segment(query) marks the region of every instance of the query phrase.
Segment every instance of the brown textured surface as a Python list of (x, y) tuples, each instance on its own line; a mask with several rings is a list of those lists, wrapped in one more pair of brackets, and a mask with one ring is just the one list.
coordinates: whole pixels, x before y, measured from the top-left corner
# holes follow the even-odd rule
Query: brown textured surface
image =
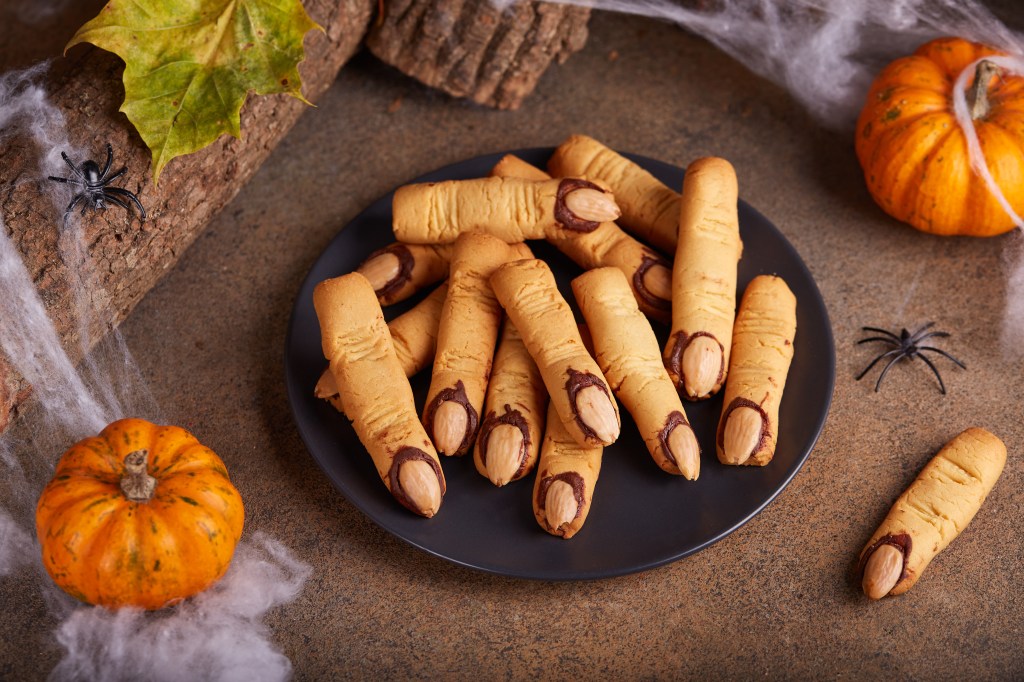
[[(667, 25), (595, 13), (589, 45), (563, 68), (548, 71), (532, 97), (514, 115), (454, 102), (365, 57), (354, 59), (314, 111), (305, 115), (252, 180), (122, 326), (168, 418), (191, 429), (224, 459), (247, 505), (247, 534), (265, 530), (315, 568), (300, 599), (268, 616), (273, 641), (292, 659), (298, 680), (430, 677), (449, 679), (662, 678), (1019, 679), (1024, 676), (1021, 615), (1024, 611), (1024, 542), (1018, 524), (1024, 504), (1023, 425), (1014, 396), (1024, 395), (1024, 365), (1002, 358), (997, 341), (1005, 287), (1000, 258), (1015, 236), (986, 241), (934, 238), (897, 225), (874, 206), (864, 187), (849, 136), (822, 131), (780, 90), (760, 80), (700, 39)], [(338, 229), (376, 198), (419, 173), (478, 154), (526, 146), (553, 145), (580, 129), (616, 147), (681, 164), (711, 153), (729, 159), (738, 171), (741, 196), (779, 226), (806, 260), (829, 306), (838, 350), (836, 392), (829, 421), (805, 468), (766, 510), (733, 535), (692, 557), (643, 574), (587, 583), (537, 583), (484, 575), (430, 556), (383, 532), (337, 493), (303, 448), (286, 405), (281, 358), (288, 315), (303, 275)], [(971, 424), (985, 427), (1004, 439), (1010, 454), (1004, 473), (969, 528), (938, 556), (912, 592), (870, 604), (851, 575), (857, 556), (899, 494), (944, 443)], [(44, 678), (60, 656), (50, 617), (30, 574), (0, 580), (1, 603), (18, 605), (0, 617), (0, 678)], [(965, 372), (939, 360), (950, 394), (944, 398), (921, 363), (893, 368), (880, 393), (852, 378), (875, 353), (855, 344), (861, 325), (910, 326), (932, 319), (954, 334), (940, 344), (968, 364)], [(42, 424), (25, 420), (23, 434)]]
[(506, 10), (498, 10), (490, 0), (387, 0), (383, 21), (372, 30), (367, 42), (371, 51), (382, 60), (424, 83), (454, 96), (501, 109), (518, 109), (553, 61), (561, 64), (586, 43), (590, 10), (586, 8), (517, 0)]
[[(87, 334), (93, 341), (118, 324), (176, 261), (204, 227), (243, 186), (308, 106), (286, 94), (249, 99), (242, 111), (243, 140), (225, 136), (199, 152), (171, 161), (159, 187), (154, 186), (149, 172), (150, 153), (118, 109), (124, 97), (121, 79), (124, 64), (117, 56), (90, 46), (72, 49), (67, 59), (56, 59), (46, 83), (49, 99), (63, 114), (70, 140), (84, 149), (100, 151), (108, 141), (116, 151), (114, 169), (126, 164), (129, 172), (122, 186), (137, 194), (148, 214), (146, 222), (128, 218), (118, 207), (97, 214), (89, 212), (81, 222), (92, 271), (97, 273), (87, 307), (93, 319)], [(36, 148), (32, 140), (21, 135), (5, 139), (0, 151), (0, 212), (67, 348), (80, 348), (67, 266), (53, 255), (57, 252), (57, 232), (52, 228), (61, 220), (48, 201), (39, 201), (39, 185)], [(313, 31), (306, 39), (306, 59), (300, 68), (305, 96), (313, 102), (329, 87), (341, 65), (357, 50), (370, 19), (373, 0), (309, 0), (306, 8), (326, 32)], [(27, 394), (26, 384), (0, 356), (0, 433)], [(12, 48), (0, 54), (16, 63), (22, 56)], [(18, 32), (7, 27), (0, 35), (9, 36)]]

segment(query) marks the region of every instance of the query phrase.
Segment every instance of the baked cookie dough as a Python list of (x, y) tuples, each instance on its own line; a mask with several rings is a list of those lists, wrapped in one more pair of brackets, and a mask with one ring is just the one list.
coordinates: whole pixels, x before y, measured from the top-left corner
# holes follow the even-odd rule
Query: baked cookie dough
[(903, 594), (915, 584), (934, 557), (949, 545), (970, 523), (998, 479), (1004, 467), (1007, 453), (1005, 445), (998, 437), (981, 428), (969, 428), (958, 435), (941, 449), (897, 500), (860, 555), (858, 571), (862, 576), (862, 587), (866, 595), (872, 599)]
[(670, 375), (685, 398), (692, 400), (706, 399), (718, 392), (725, 381), (728, 368), (736, 303), (737, 267), (742, 248), (737, 211), (738, 192), (735, 172), (729, 162), (719, 158), (705, 158), (692, 162), (686, 171), (680, 208), (678, 242), (673, 265), (672, 330), (663, 356)]
[(610, 192), (592, 182), (576, 178), (536, 181), (517, 178), (490, 177), (486, 178), (406, 185), (397, 189), (393, 199), (393, 230), (397, 240), (405, 243), (438, 244), (453, 242), (460, 234), (468, 232), (485, 232), (511, 244), (530, 239), (542, 239), (550, 232), (558, 230), (581, 232), (593, 231), (602, 222), (614, 220), (619, 216), (619, 210)]
[(320, 323), (323, 351), (339, 389), (344, 410), (361, 442), (372, 458), (379, 475), (387, 488), (400, 504), (421, 516), (432, 517), (439, 509), (446, 487), (438, 456), (418, 419), (411, 386), (396, 356), (389, 331), (372, 285), (358, 272), (319, 283), (313, 292), (314, 306)]
[[(579, 233), (561, 230), (547, 234), (546, 240), (571, 258), (578, 265), (585, 270), (608, 266), (619, 268), (627, 278), (640, 310), (653, 319), (667, 323), (671, 315), (671, 262), (657, 252), (638, 241), (620, 228), (613, 222), (603, 222), (593, 232)], [(499, 177), (520, 177), (537, 181), (550, 179), (549, 174), (510, 154), (503, 157), (490, 173)]]
[(745, 291), (737, 316), (732, 339), (733, 349), (716, 444), (718, 458), (723, 464), (764, 466), (773, 458), (777, 441), (779, 408), (793, 354), (796, 329), (796, 299), (782, 278), (763, 274), (753, 279)]
[(601, 466), (603, 446), (596, 444), (582, 445), (566, 431), (553, 406), (549, 405), (546, 430), (533, 491), (533, 506), (535, 516), (540, 526), (549, 533), (567, 539), (573, 537), (583, 526), (591, 508), (594, 493)]
[[(442, 308), (447, 292), (447, 283), (442, 283), (430, 294), (412, 308), (388, 323), (388, 327), (396, 355), (406, 377), (412, 377), (431, 364), (435, 353), (437, 332)], [(314, 391), (315, 397), (327, 400), (340, 412), (344, 413), (338, 388), (329, 367), (327, 367), (316, 384)]]
[(521, 336), (511, 321), (506, 320), (495, 356), (487, 393), (483, 417), (473, 455), (477, 471), (497, 486), (522, 478), (534, 469), (539, 452), (547, 407), (548, 395), (539, 371), (524, 344)]
[(619, 437), (620, 423), (618, 409), (601, 369), (584, 347), (572, 310), (559, 292), (553, 274), (545, 262), (534, 259), (509, 262), (496, 270), (490, 281), (498, 300), (521, 335), (542, 376), (553, 406), (567, 432), (581, 445), (609, 445)]
[(597, 360), (615, 395), (631, 414), (652, 457), (662, 470), (694, 480), (699, 476), (700, 449), (677, 392), (662, 363), (659, 344), (649, 323), (637, 306), (625, 277), (620, 270), (613, 268), (598, 268), (573, 279), (572, 286), (578, 304), (587, 324)]
[(453, 247), (447, 244), (433, 245), (403, 244), (398, 241), (372, 253), (358, 266), (357, 271), (368, 279), (373, 287), (382, 307), (405, 300), (419, 291), (446, 278), (449, 271), (449, 263)]
[(481, 233), (468, 233), (458, 236), (451, 262), (447, 295), (442, 308), (437, 335), (437, 344), (429, 388), (423, 413), (423, 423), (439, 453), (449, 455), (464, 455), (471, 448), (476, 436), (502, 317), (502, 311), (489, 284), (489, 277), (502, 264), (521, 255), (523, 246), (514, 249), (497, 237)]
[(583, 135), (573, 135), (557, 148), (548, 163), (548, 170), (555, 177), (585, 177), (602, 183), (611, 189), (622, 212), (621, 222), (642, 240), (667, 254), (675, 254), (680, 208), (680, 195), (665, 185), (643, 168), (594, 139)]

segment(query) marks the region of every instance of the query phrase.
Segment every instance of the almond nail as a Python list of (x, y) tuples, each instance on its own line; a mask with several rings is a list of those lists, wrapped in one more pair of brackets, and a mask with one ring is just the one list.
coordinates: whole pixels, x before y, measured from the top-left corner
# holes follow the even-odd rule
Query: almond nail
[(669, 268), (660, 264), (656, 264), (647, 269), (643, 277), (644, 286), (651, 295), (655, 297), (666, 301), (670, 301), (672, 296), (671, 287), (671, 282), (672, 274)]
[(715, 386), (721, 372), (723, 357), (722, 350), (718, 342), (711, 337), (701, 335), (694, 338), (687, 346), (682, 355), (683, 387), (690, 398), (702, 398), (708, 396)]
[(611, 195), (600, 190), (589, 188), (580, 188), (568, 193), (564, 198), (565, 205), (574, 215), (583, 220), (598, 222), (608, 222), (616, 220), (622, 213)]
[(432, 433), (435, 445), (439, 453), (450, 455), (458, 451), (465, 438), (468, 425), (468, 417), (465, 407), (459, 403), (451, 400), (446, 400), (437, 407), (434, 413)]
[(722, 444), (724, 458), (728, 464), (742, 464), (752, 455), (761, 438), (763, 426), (763, 420), (760, 412), (750, 407), (737, 407), (730, 412), (725, 425)]
[(424, 460), (408, 460), (402, 464), (398, 474), (399, 482), (407, 498), (418, 510), (423, 516), (431, 517), (438, 511), (441, 501), (441, 494), (438, 480), (433, 468)]
[(668, 440), (668, 444), (671, 454), (683, 476), (689, 480), (696, 480), (699, 474), (699, 446), (691, 427), (684, 424), (680, 424), (673, 428)]
[(510, 424), (499, 424), (493, 428), (487, 438), (486, 467), (489, 480), (496, 486), (502, 486), (511, 481), (513, 477), (521, 466), (523, 457), (523, 434), (519, 428)]
[(323, 372), (314, 389), (314, 397), (322, 399), (327, 399), (339, 394), (339, 390), (335, 378), (329, 368)]
[(558, 480), (551, 483), (547, 491), (545, 501), (545, 517), (549, 527), (553, 531), (558, 533), (563, 525), (574, 520), (578, 511), (578, 505), (571, 484)]
[(610, 398), (603, 389), (595, 384), (584, 388), (576, 394), (576, 408), (580, 421), (594, 432), (595, 437), (605, 446), (615, 442), (619, 436), (620, 426), (615, 410)]
[(870, 598), (876, 600), (880, 599), (889, 593), (899, 580), (904, 568), (904, 553), (898, 548), (889, 544), (882, 544), (871, 555), (865, 565), (862, 583), (863, 592)]
[(400, 271), (400, 262), (398, 257), (390, 252), (384, 252), (364, 262), (357, 268), (357, 272), (366, 277), (375, 291), (381, 290), (398, 276)]

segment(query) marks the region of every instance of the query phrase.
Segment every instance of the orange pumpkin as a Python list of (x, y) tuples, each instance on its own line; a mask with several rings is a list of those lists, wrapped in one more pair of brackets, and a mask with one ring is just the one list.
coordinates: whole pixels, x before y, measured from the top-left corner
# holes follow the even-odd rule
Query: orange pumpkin
[(226, 572), (242, 530), (244, 513), (241, 497), (229, 480), (223, 462), (186, 430), (173, 426), (158, 426), (140, 419), (124, 419), (108, 425), (97, 437), (88, 438), (72, 446), (62, 457), (51, 480), (41, 494), (35, 515), (44, 566), (57, 585), (81, 601), (109, 607), (137, 606), (149, 609), (161, 608), (206, 589)]
[[(920, 230), (943, 235), (993, 236), (1011, 230), (1015, 225), (984, 182), (971, 168), (966, 138), (953, 113), (952, 86), (962, 71), (979, 58), (1002, 54), (990, 47), (956, 38), (942, 38), (921, 46), (914, 55), (896, 60), (885, 68), (873, 83), (857, 124), (855, 148), (871, 195), (886, 212)], [(998, 73), (992, 62), (982, 61), (966, 91), (967, 103), (990, 172), (1010, 205), (1019, 214), (1024, 214), (1024, 78)]]

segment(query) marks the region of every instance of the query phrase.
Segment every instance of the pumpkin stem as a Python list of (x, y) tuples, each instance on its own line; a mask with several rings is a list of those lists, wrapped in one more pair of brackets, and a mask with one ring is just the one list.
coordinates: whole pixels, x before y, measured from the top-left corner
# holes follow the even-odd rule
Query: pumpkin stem
[(982, 60), (977, 64), (974, 81), (967, 94), (968, 106), (972, 120), (977, 120), (986, 116), (990, 110), (990, 106), (988, 98), (988, 84), (994, 74), (998, 72), (998, 67), (992, 62), (988, 60)]
[(124, 462), (126, 474), (121, 478), (120, 486), (124, 494), (130, 501), (145, 502), (152, 498), (156, 485), (156, 479), (147, 473), (148, 450), (143, 449), (132, 452), (125, 456)]

